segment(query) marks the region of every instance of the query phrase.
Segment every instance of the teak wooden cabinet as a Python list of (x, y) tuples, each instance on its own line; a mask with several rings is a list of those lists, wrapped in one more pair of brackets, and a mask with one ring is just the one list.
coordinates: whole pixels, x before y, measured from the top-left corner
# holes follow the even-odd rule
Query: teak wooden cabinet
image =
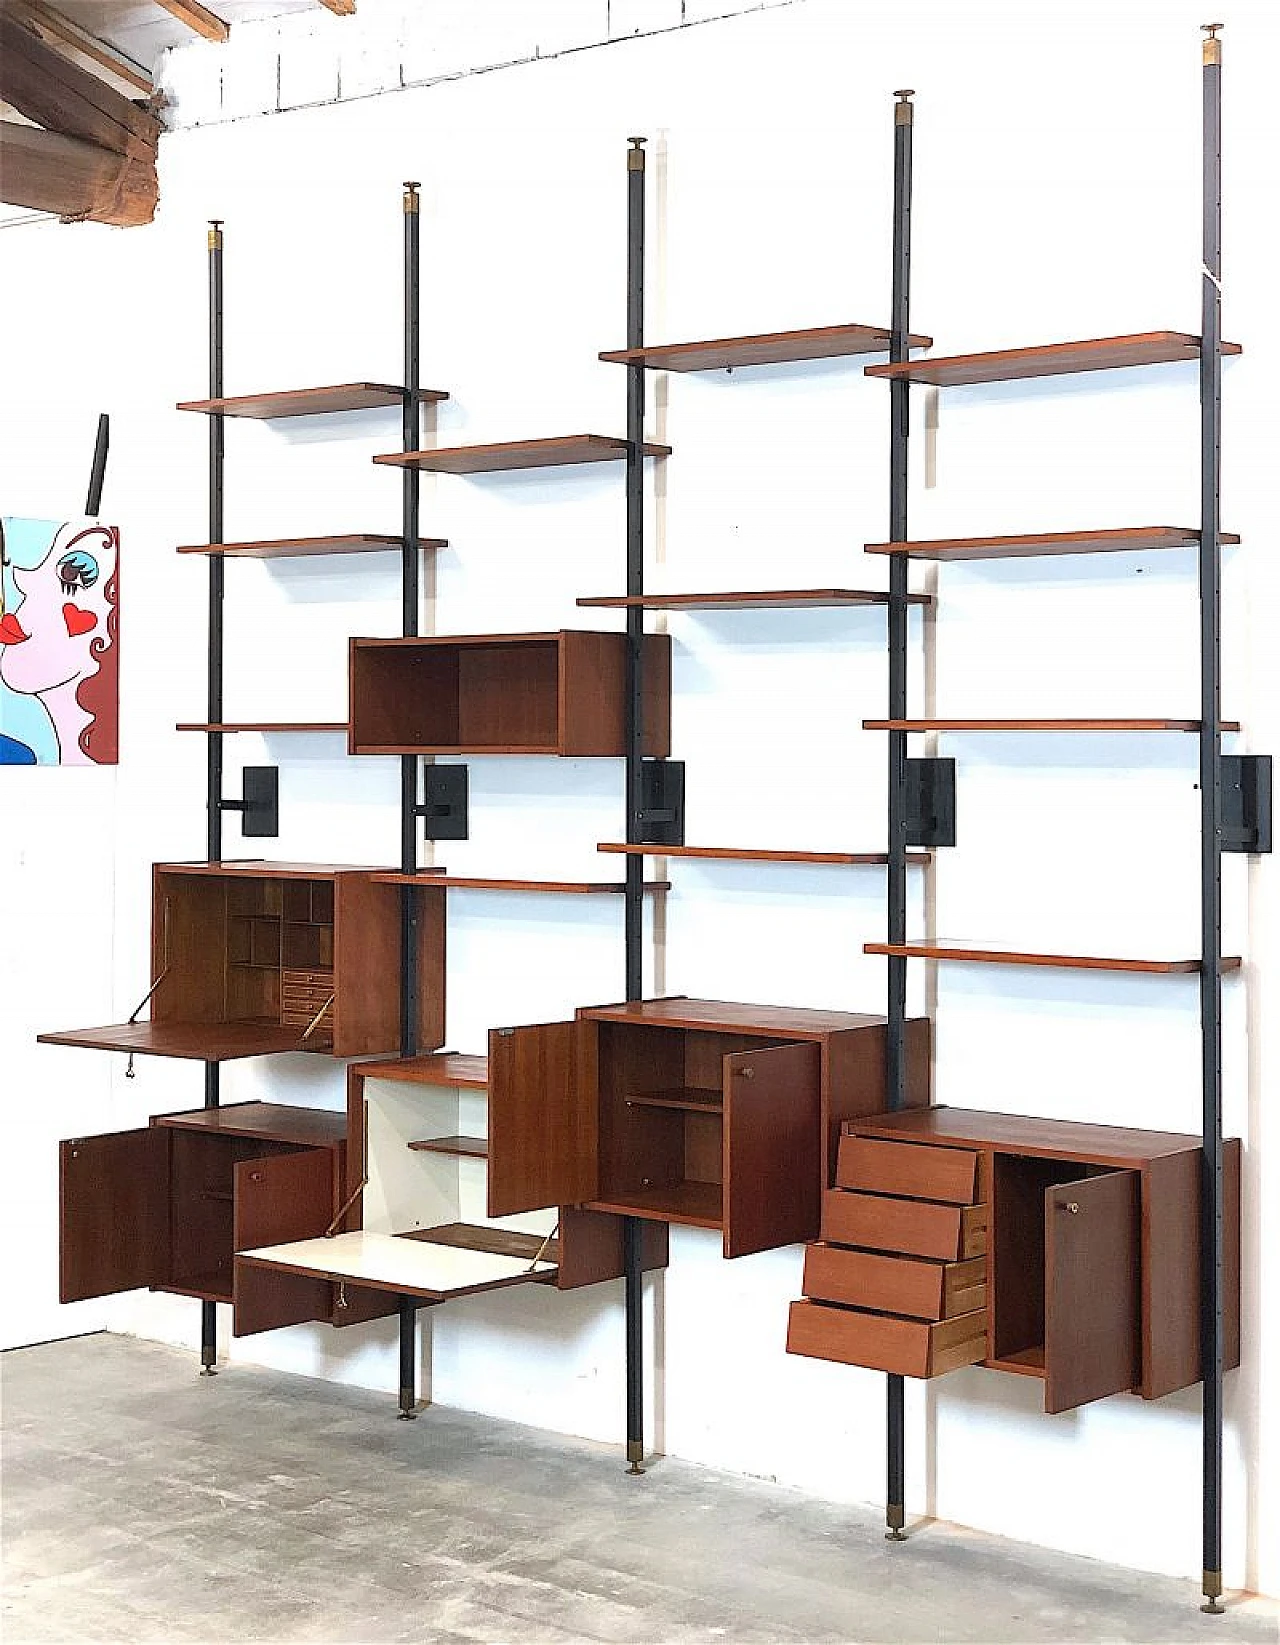
[(239, 1335), (322, 1318), (339, 1325), (370, 1317), (358, 1297), (339, 1310), (329, 1289), (320, 1295), (291, 1276), (279, 1276), (245, 1296), (233, 1275), (233, 1255), (238, 1250), (323, 1232), (340, 1208), (346, 1149), (346, 1116), (320, 1110), (249, 1102), (216, 1108), (154, 1116), (147, 1128), (69, 1139), (60, 1144), (60, 1301), (71, 1302), (144, 1287), (235, 1305), (234, 1330)]
[[(346, 1057), (393, 1051), (399, 1048), (400, 903), (397, 888), (377, 882), (374, 870), (310, 864), (260, 862), (156, 864), (153, 883), (151, 1019), (106, 1027), (41, 1034), (44, 1042), (218, 1061), (275, 1051), (310, 1050)], [(444, 911), (439, 899), (424, 898), (418, 915), (419, 1043), (435, 1047), (443, 1040), (445, 931)]]
[[(364, 1316), (395, 1312), (401, 1297), (428, 1304), (524, 1284), (550, 1284), (566, 1290), (622, 1277), (623, 1229), (620, 1218), (570, 1205), (525, 1220), (489, 1218), (486, 1213), (485, 1058), (444, 1054), (393, 1061), (355, 1064), (348, 1071), (348, 1144), (344, 1232), (325, 1238), (323, 1226), (237, 1249), (235, 1291), (241, 1310), (264, 1288), (268, 1307), (277, 1283), (313, 1289), (313, 1318), (323, 1320), (331, 1286), (345, 1305), (356, 1286)], [(666, 1265), (666, 1226), (652, 1224), (645, 1232), (642, 1260), (645, 1269)]]
[[(1199, 1332), (1201, 1140), (1194, 1136), (939, 1107), (851, 1120), (840, 1141), (836, 1181), (824, 1204), (823, 1241), (806, 1252), (804, 1300), (792, 1305), (788, 1347), (794, 1352), (915, 1376), (930, 1376), (971, 1363), (1044, 1379), (1046, 1411), (1059, 1413), (1114, 1393), (1132, 1391), (1152, 1400), (1201, 1381)], [(1226, 1368), (1239, 1364), (1240, 1144), (1225, 1143), (1226, 1188), (1224, 1217)]]
[[(499, 1217), (559, 1203), (651, 1220), (721, 1229), (727, 1258), (814, 1239), (819, 1227), (821, 1198), (840, 1125), (851, 1116), (877, 1111), (884, 1098), (884, 1018), (877, 1016), (669, 998), (581, 1009), (574, 1020), (490, 1032), (489, 1213)], [(917, 1104), (928, 1099), (929, 1027), (923, 1019), (908, 1024), (910, 1095)]]
[[(496, 754), (621, 757), (625, 752), (626, 634), (610, 632), (562, 630), (553, 632), (437, 637), (353, 638), (350, 642), (350, 753), (355, 754)], [(646, 756), (665, 757), (670, 751), (670, 638), (651, 634), (643, 642), (643, 716)]]

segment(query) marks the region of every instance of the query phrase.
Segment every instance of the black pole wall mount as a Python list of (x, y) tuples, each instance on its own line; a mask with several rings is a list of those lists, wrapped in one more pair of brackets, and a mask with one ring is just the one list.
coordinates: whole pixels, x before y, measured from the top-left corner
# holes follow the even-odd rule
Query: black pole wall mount
[[(407, 453), (417, 449), (419, 441), (420, 299), (420, 185), (413, 180), (403, 184), (404, 262), (404, 332), (402, 450)], [(400, 975), (400, 1052), (403, 1057), (415, 1056), (418, 1046), (418, 945), (419, 910), (416, 886), (404, 885), (400, 887), (401, 909)], [(402, 634), (406, 637), (419, 633), (420, 611), (419, 470), (411, 464), (402, 468)], [(413, 755), (401, 756), (400, 871), (410, 875), (417, 871), (416, 822), (423, 813), (418, 798), (418, 757)]]
[[(223, 693), (225, 568), (223, 555), (209, 555), (208, 585), (207, 716), (210, 725), (220, 725), (223, 717)], [(223, 395), (223, 237), (221, 220), (210, 220), (207, 235), (208, 289), (209, 396), (216, 399)], [(222, 849), (223, 732), (215, 729), (207, 734), (206, 856), (212, 862), (220, 860)], [(208, 418), (208, 541), (215, 544), (224, 541), (224, 417), (218, 412)], [(216, 1303), (204, 1301), (201, 1308), (201, 1375), (216, 1375)], [(213, 1110), (220, 1105), (220, 1064), (208, 1061), (204, 1064), (204, 1108)]]
[(1221, 368), (1221, 41), (1217, 37), (1222, 24), (1205, 25), (1202, 47), (1203, 150), (1202, 197), (1203, 222), (1202, 313), (1200, 349), (1201, 497), (1199, 560), (1201, 694), (1199, 744), (1201, 807), (1201, 943), (1200, 998), (1202, 1055), (1201, 1317), (1202, 1419), (1203, 1611), (1221, 1615), (1224, 1332), (1223, 1285), (1223, 1148), (1221, 1046), (1221, 858), (1223, 843), (1223, 766), (1221, 746), (1220, 503)]
[[(913, 115), (912, 89), (894, 92), (894, 160), (890, 361), (897, 364), (908, 359)], [(888, 826), (886, 890), (888, 942), (905, 943), (908, 827), (908, 770), (906, 732), (892, 730), (888, 735)], [(892, 720), (907, 718), (908, 557), (892, 555), (889, 569), (888, 634), (888, 713)], [(886, 1448), (887, 1452), (886, 1537), (893, 1542), (905, 1539), (905, 1441), (903, 1377), (889, 1374), (886, 1391)], [(907, 539), (909, 386), (905, 378), (894, 378), (890, 390), (890, 540)], [(886, 1108), (892, 1111), (905, 1105), (906, 958), (891, 956), (887, 959)]]
[[(627, 1459), (632, 1476), (644, 1473), (642, 1229), (638, 1218), (624, 1218), (624, 1251)], [(626, 741), (625, 788), (627, 843), (645, 842), (645, 778), (643, 708), (643, 659), (644, 615), (642, 607), (627, 608)], [(642, 362), (626, 367), (626, 527), (627, 595), (644, 594), (644, 421), (646, 386)], [(641, 349), (644, 338), (645, 182), (645, 137), (632, 137), (627, 151), (627, 349)], [(625, 999), (638, 1000), (643, 994), (644, 858), (628, 854), (625, 872)]]

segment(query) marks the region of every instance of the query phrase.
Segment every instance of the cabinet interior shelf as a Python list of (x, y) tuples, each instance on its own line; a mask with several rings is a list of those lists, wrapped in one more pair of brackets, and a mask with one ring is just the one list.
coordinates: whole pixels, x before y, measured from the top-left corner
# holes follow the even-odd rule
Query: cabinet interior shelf
[(646, 1218), (653, 1218), (680, 1225), (719, 1229), (723, 1227), (723, 1192), (721, 1184), (686, 1180), (675, 1183), (628, 1190), (617, 1198), (591, 1202), (590, 1209)]
[(347, 734), (349, 728), (348, 722), (179, 722), (175, 728), (181, 732), (197, 732), (230, 734), (249, 733)]
[[(883, 591), (839, 589), (806, 589), (779, 591), (739, 591), (682, 594), (678, 593), (617, 596), (579, 597), (576, 602), (579, 607), (674, 610), (696, 608), (725, 608), (751, 610), (839, 607), (853, 605), (888, 605), (889, 595)], [(915, 605), (928, 605), (933, 602), (930, 596), (918, 593), (908, 595), (908, 603)]]
[[(400, 551), (403, 545), (402, 537), (362, 533), (346, 533), (334, 535), (224, 543), (207, 543), (178, 546), (178, 554), (268, 559)], [(448, 546), (447, 539), (419, 537), (418, 546), (423, 549), (440, 549)]]
[[(177, 410), (206, 414), (257, 419), (271, 419), (356, 411), (403, 405), (406, 390), (403, 386), (369, 382), (356, 382), (289, 390), (271, 391), (231, 397), (217, 397), (178, 403)], [(416, 396), (420, 403), (437, 403), (449, 399), (448, 392), (432, 389), (419, 389)]]
[[(646, 369), (679, 372), (697, 372), (826, 359), (889, 351), (891, 334), (887, 329), (855, 323), (735, 337), (600, 352), (601, 362), (642, 366)], [(912, 348), (931, 348), (932, 337), (910, 334), (907, 345)]]
[(488, 1056), (445, 1052), (439, 1052), (405, 1058), (365, 1062), (358, 1065), (361, 1076), (424, 1086), (488, 1090)]
[[(1071, 731), (1094, 732), (1158, 731), (1199, 732), (1202, 724), (1198, 719), (1131, 718), (1045, 718), (1041, 719), (923, 719), (863, 720), (863, 729), (914, 732), (953, 731), (986, 731), (1009, 732), (1029, 731), (1064, 732)], [(1240, 724), (1236, 721), (1222, 721), (1219, 729), (1225, 732), (1239, 732)]]
[(629, 1094), (624, 1100), (628, 1106), (669, 1109), (697, 1113), (721, 1113), (723, 1109), (723, 1096), (720, 1090), (693, 1088), (682, 1088), (644, 1093)]
[[(571, 894), (623, 894), (626, 888), (623, 882), (591, 882), (460, 876), (441, 871), (425, 870), (416, 874), (385, 872), (373, 875), (375, 883), (406, 885), (421, 885), (428, 888), (451, 887), (464, 889)], [(654, 881), (643, 884), (644, 893), (662, 892), (671, 889), (669, 881)]]
[[(1199, 529), (1153, 525), (1145, 527), (983, 537), (864, 543), (864, 552), (935, 561), (979, 560), (1112, 552), (1133, 552), (1182, 548), (1200, 543)], [(1218, 540), (1225, 545), (1239, 544), (1239, 535), (1222, 532)]]
[[(1200, 336), (1169, 331), (1161, 331), (901, 362), (864, 367), (865, 375), (940, 386), (983, 383), (1199, 360)], [(1223, 342), (1220, 349), (1224, 356), (1242, 353), (1240, 344)]]
[(407, 1144), (410, 1150), (437, 1153), (462, 1158), (488, 1159), (488, 1139), (473, 1136), (453, 1135), (411, 1141)]
[[(1160, 974), (1195, 973), (1201, 969), (1201, 961), (1197, 958), (1168, 960), (1038, 953), (1002, 948), (991, 948), (941, 940), (898, 943), (864, 943), (864, 953), (900, 957), (1070, 969), (1101, 970)], [(1223, 956), (1220, 967), (1224, 972), (1238, 970), (1242, 960), (1237, 956)]]
[[(743, 847), (709, 847), (604, 842), (597, 844), (597, 851), (604, 853), (643, 856), (684, 857), (692, 859), (838, 865), (887, 865), (887, 854), (883, 852), (829, 852), (780, 850)], [(907, 859), (910, 864), (926, 865), (932, 860), (929, 852), (908, 852)]]
[[(627, 452), (627, 440), (592, 434), (577, 435), (377, 455), (372, 459), (377, 464), (456, 474), (467, 474), (582, 464), (623, 460)], [(647, 442), (641, 447), (645, 457), (664, 457), (670, 455), (671, 447)]]

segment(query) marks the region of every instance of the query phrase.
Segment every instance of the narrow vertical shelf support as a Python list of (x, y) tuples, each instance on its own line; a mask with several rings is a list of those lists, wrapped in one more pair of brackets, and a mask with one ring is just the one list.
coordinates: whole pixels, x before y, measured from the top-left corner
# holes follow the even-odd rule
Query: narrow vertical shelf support
[[(215, 725), (223, 722), (224, 607), (225, 565), (222, 555), (211, 555), (208, 570), (207, 696), (208, 720)], [(223, 237), (221, 220), (210, 220), (207, 235), (209, 360), (209, 391), (211, 399), (223, 396)], [(208, 418), (208, 537), (211, 544), (224, 541), (224, 418), (217, 413)], [(222, 854), (223, 733), (214, 730), (207, 735), (207, 821), (206, 854), (209, 861), (219, 861)], [(205, 1300), (201, 1306), (201, 1375), (216, 1376), (216, 1304)], [(220, 1065), (216, 1062), (204, 1063), (204, 1108), (213, 1110), (220, 1105)]]
[(417, 1379), (417, 1306), (412, 1298), (403, 1295), (399, 1299), (399, 1402), (398, 1421), (416, 1421)]
[(1202, 1045), (1201, 1321), (1203, 1484), (1203, 1611), (1221, 1615), (1224, 1334), (1223, 1283), (1223, 1170), (1221, 1031), (1221, 868), (1223, 816), (1221, 731), (1220, 525), (1221, 287), (1221, 23), (1203, 27), (1202, 58), (1203, 120), (1203, 252), (1200, 354), (1201, 464), (1201, 522), (1199, 551), (1201, 714), (1199, 737), (1201, 809), (1201, 953), (1200, 986)]
[[(420, 317), (419, 281), (420, 261), (420, 200), (418, 182), (405, 181), (403, 199), (404, 237), (404, 388), (402, 424), (402, 451), (417, 450), (419, 421)], [(418, 1051), (418, 897), (412, 884), (401, 887), (400, 1022), (401, 1056), (411, 1057)], [(402, 468), (402, 634), (406, 637), (419, 633), (420, 593), (419, 504), (420, 470), (410, 465)], [(419, 814), (417, 755), (401, 755), (400, 872), (413, 875), (417, 867), (416, 821)]]
[[(907, 360), (909, 347), (910, 249), (913, 117), (912, 90), (894, 93), (894, 174), (890, 361), (895, 363)], [(907, 734), (896, 731), (888, 735), (887, 925), (891, 944), (905, 941), (907, 874)], [(907, 708), (908, 560), (900, 556), (891, 560), (888, 611), (889, 717), (905, 719)], [(887, 1455), (886, 1538), (895, 1542), (905, 1538), (905, 1437), (903, 1377), (891, 1373), (887, 1380)], [(909, 382), (903, 377), (892, 379), (890, 391), (890, 539), (901, 542), (907, 538)], [(906, 1099), (905, 1042), (907, 970), (904, 957), (889, 957), (887, 987), (886, 1106), (890, 1111), (903, 1107)]]
[[(643, 1399), (643, 1281), (641, 1255), (642, 1229), (638, 1218), (624, 1219), (624, 1254), (627, 1437), (626, 1453), (630, 1474), (641, 1475), (644, 1452)], [(642, 362), (627, 366), (626, 463), (626, 593), (636, 597), (644, 593), (644, 446), (645, 372)], [(625, 797), (627, 843), (641, 843), (643, 831), (643, 667), (644, 609), (637, 605), (627, 609), (626, 734)], [(627, 349), (641, 349), (644, 339), (645, 171), (644, 137), (632, 137), (627, 155)], [(625, 894), (625, 987), (627, 1000), (638, 1000), (643, 996), (644, 858), (637, 855), (626, 858)]]

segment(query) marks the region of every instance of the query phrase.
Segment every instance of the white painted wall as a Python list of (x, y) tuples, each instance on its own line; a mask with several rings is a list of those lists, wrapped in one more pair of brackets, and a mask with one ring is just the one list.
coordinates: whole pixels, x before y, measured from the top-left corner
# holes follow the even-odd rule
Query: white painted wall
[[(226, 217), (227, 391), (399, 374), (401, 178), (423, 179), (423, 376), (453, 393), (437, 419), (442, 442), (622, 428), (623, 382), (594, 355), (623, 341), (625, 136), (650, 134), (650, 336), (674, 339), (887, 316), (893, 87), (918, 88), (913, 318), (946, 352), (1167, 327), (1195, 332), (1199, 316), (1199, 11), (1186, 0), (1023, 6), (905, 0), (883, 16), (832, 0), (807, 1), (502, 70), (275, 118), (224, 119), (165, 139), (157, 224), (127, 232), (39, 225), (5, 233), (0, 458), (5, 512), (57, 512), (80, 496), (97, 409), (113, 411), (115, 440), (104, 508), (125, 531), (122, 761), (118, 774), (0, 773), (1, 880), (20, 911), (21, 950), (4, 981), (5, 1155), (26, 1162), (5, 1200), (19, 1337), (85, 1327), (54, 1310), (53, 1139), (199, 1102), (199, 1069), (152, 1061), (130, 1085), (97, 1054), (32, 1046), (36, 1029), (119, 1018), (146, 987), (149, 863), (202, 852), (203, 748), (171, 727), (203, 712), (203, 567), (170, 551), (204, 536), (204, 426), (170, 409), (204, 385), (204, 218)], [(1190, 738), (972, 739), (943, 742), (960, 760), (960, 847), (937, 866), (936, 929), (1054, 946), (1196, 951), (1195, 750)], [(652, 502), (653, 588), (872, 584), (885, 574), (858, 546), (888, 534), (885, 389), (838, 364), (651, 383), (651, 429), (676, 447)], [(855, 727), (885, 704), (881, 617), (814, 613), (675, 617), (675, 752), (689, 762), (690, 841), (863, 847), (882, 839), (883, 745)], [(909, 1391), (909, 1509), (1181, 1575), (1199, 1571), (1199, 1399), (1115, 1400), (1047, 1419), (1033, 1382), (972, 1369)], [(882, 1378), (784, 1355), (786, 1304), (799, 1290), (798, 1250), (724, 1264), (713, 1236), (675, 1229), (672, 1266), (651, 1297), (653, 1434), (664, 1451), (854, 1501), (882, 1495)], [(912, 700), (958, 714), (1196, 714), (1194, 568), (1190, 554), (944, 570), (933, 669)], [(1195, 372), (1173, 368), (943, 395), (934, 489), (913, 441), (913, 534), (1195, 522)], [(951, 968), (936, 977), (939, 1100), (1082, 1119), (1199, 1127), (1195, 981)], [(1280, 360), (1271, 262), (1279, 27), (1264, 0), (1237, 0), (1226, 36), (1226, 329), (1248, 352), (1227, 370), (1223, 525), (1245, 536), (1228, 569), (1229, 701), (1251, 751), (1278, 746), (1269, 382)], [(1250, 961), (1226, 992), (1229, 1129), (1245, 1137), (1245, 1359), (1228, 1383), (1226, 1582), (1280, 1592), (1280, 1315), (1273, 1300), (1279, 1166), (1268, 1154), (1263, 1023), (1276, 1006), (1273, 861), (1227, 863), (1228, 942)], [(883, 930), (875, 872), (677, 864), (654, 983), (669, 992), (865, 1009), (883, 1006), (883, 970), (860, 946)], [(422, 529), (447, 536), (430, 619), (441, 633), (588, 623), (573, 597), (621, 587), (621, 475), (601, 469), (425, 484)], [(440, 1401), (615, 1441), (623, 1413), (620, 1290), (613, 1286), (562, 1298), (543, 1291), (458, 1302), (433, 1318), (433, 1390)], [(344, 636), (395, 629), (394, 565), (362, 561), (229, 566), (229, 715), (343, 716)], [(621, 993), (621, 910), (589, 901), (471, 896), (450, 910), (449, 1037), (455, 1050), (483, 1050), (488, 1025), (546, 1019)], [(228, 428), (227, 536), (398, 527), (399, 486), (366, 459), (398, 442), (394, 417)], [(473, 839), (438, 853), (456, 871), (598, 875), (594, 842), (620, 834), (619, 769), (608, 762), (472, 761)], [(371, 862), (395, 855), (394, 764), (347, 761), (333, 742), (244, 742), (228, 758), (282, 762), (283, 855)], [(392, 1390), (396, 1363), (386, 1327), (296, 1331), (232, 1346), (232, 1355)], [(230, 1069), (225, 1094), (341, 1105), (341, 1070), (301, 1056)], [(188, 1345), (197, 1339), (196, 1304), (141, 1294), (87, 1317)], [(801, 795), (790, 816), (768, 812), (777, 790)], [(54, 826), (79, 848), (70, 877)]]

